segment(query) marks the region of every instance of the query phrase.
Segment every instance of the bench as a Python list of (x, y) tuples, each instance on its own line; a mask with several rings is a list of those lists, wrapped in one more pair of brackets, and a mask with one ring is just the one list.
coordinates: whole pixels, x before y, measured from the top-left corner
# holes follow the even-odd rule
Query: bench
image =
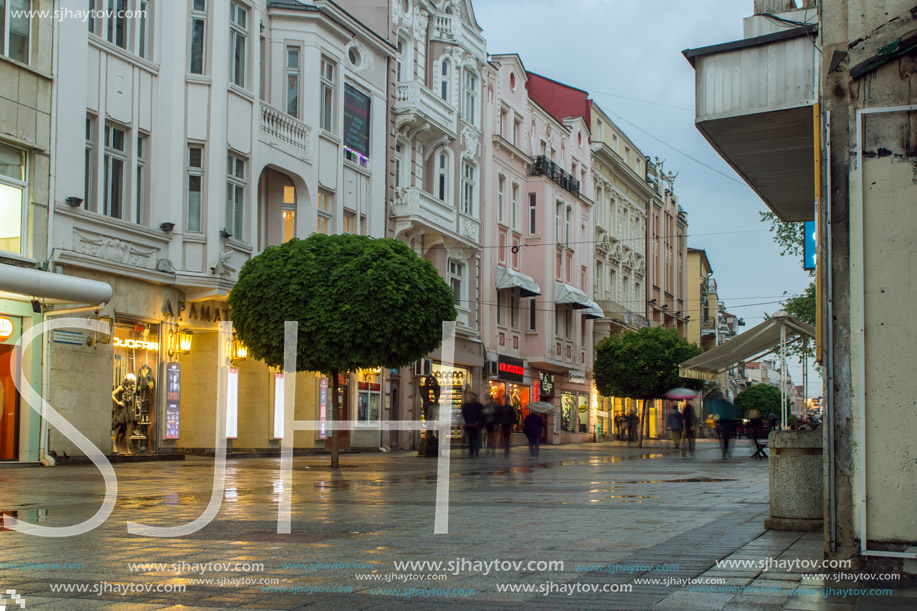
[(767, 459), (768, 457), (765, 451), (768, 447), (768, 437), (771, 430), (771, 423), (765, 419), (758, 419), (749, 423), (749, 436), (752, 440), (755, 446), (755, 451), (751, 458), (756, 459)]

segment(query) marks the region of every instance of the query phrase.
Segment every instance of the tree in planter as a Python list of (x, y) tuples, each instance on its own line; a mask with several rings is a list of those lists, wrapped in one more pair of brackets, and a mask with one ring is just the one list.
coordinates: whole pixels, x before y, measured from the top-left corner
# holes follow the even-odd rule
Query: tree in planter
[[(778, 420), (781, 416), (781, 409), (780, 405), (781, 393), (780, 388), (767, 384), (755, 384), (740, 392), (735, 398), (734, 404), (741, 410), (742, 417), (746, 417), (751, 410), (758, 410), (763, 418), (771, 414), (777, 415)], [(789, 405), (788, 399), (786, 404)]]
[(606, 396), (630, 397), (643, 400), (639, 444), (642, 448), (647, 412), (647, 401), (663, 397), (666, 392), (676, 387), (684, 387), (699, 390), (704, 382), (678, 376), (678, 364), (700, 354), (702, 349), (679, 335), (676, 330), (659, 327), (646, 327), (638, 331), (612, 335), (597, 346), (594, 367), (594, 377), (599, 392)]
[[(332, 412), (337, 420), (341, 417), (338, 404), (338, 374), (363, 368), (392, 368), (404, 366), (438, 348), (442, 339), (442, 322), (456, 319), (453, 293), (432, 264), (422, 259), (405, 244), (391, 239), (375, 239), (365, 236), (316, 234), (304, 240), (294, 239), (282, 245), (271, 247), (244, 264), (229, 298), (234, 329), (253, 357), (275, 367), (283, 366), (285, 321), (298, 321), (297, 371), (316, 371), (332, 377)], [(332, 432), (332, 467), (339, 466), (339, 430)]]

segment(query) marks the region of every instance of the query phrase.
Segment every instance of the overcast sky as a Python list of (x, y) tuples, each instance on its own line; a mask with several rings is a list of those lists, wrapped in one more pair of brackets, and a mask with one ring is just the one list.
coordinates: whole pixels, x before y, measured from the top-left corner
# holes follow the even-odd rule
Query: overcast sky
[[(678, 172), (674, 191), (688, 214), (688, 246), (707, 250), (721, 296), (729, 311), (746, 321), (748, 329), (779, 309), (784, 292), (801, 293), (810, 280), (797, 259), (781, 256), (758, 212), (768, 210), (758, 196), (731, 170), (694, 127), (695, 72), (681, 51), (742, 39), (742, 19), (753, 13), (753, 0), (476, 0), (473, 5), (491, 54), (519, 53), (526, 69), (585, 90), (648, 156), (665, 159), (665, 170)], [(821, 380), (810, 374), (809, 396), (821, 396)], [(794, 383), (802, 384), (802, 366), (794, 362), (790, 368)]]

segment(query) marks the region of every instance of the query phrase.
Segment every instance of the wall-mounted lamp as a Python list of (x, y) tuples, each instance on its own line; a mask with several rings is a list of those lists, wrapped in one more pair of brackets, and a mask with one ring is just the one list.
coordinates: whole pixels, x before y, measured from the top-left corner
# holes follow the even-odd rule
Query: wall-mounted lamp
[(241, 340), (235, 338), (232, 340), (231, 351), (231, 360), (234, 361), (243, 360), (247, 358), (248, 353), (248, 349)]
[(32, 300), (31, 301), (31, 306), (34, 314), (41, 314), (42, 312), (42, 307), (40, 302), (38, 299), (34, 299)]
[(81, 198), (73, 196), (65, 198), (65, 203), (75, 208), (81, 206), (84, 200)]
[(222, 228), (220, 232), (220, 236), (224, 239), (226, 239), (230, 238), (234, 235), (225, 228)]
[(193, 331), (186, 329), (178, 331), (170, 328), (168, 343), (168, 352), (170, 357), (180, 354), (188, 355), (191, 351), (193, 337)]
[(160, 229), (165, 232), (169, 233), (173, 231), (175, 226), (175, 224), (170, 222), (164, 222), (160, 224)]

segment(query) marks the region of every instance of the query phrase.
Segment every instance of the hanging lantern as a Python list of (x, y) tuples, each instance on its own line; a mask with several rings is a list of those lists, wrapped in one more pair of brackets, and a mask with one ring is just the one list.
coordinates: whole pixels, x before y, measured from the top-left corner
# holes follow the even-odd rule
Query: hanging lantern
[(231, 359), (234, 361), (247, 359), (248, 350), (242, 341), (238, 339), (233, 339), (232, 343), (231, 352)]
[(186, 329), (180, 331), (178, 334), (178, 349), (183, 354), (189, 354), (191, 351), (193, 336), (193, 331)]

